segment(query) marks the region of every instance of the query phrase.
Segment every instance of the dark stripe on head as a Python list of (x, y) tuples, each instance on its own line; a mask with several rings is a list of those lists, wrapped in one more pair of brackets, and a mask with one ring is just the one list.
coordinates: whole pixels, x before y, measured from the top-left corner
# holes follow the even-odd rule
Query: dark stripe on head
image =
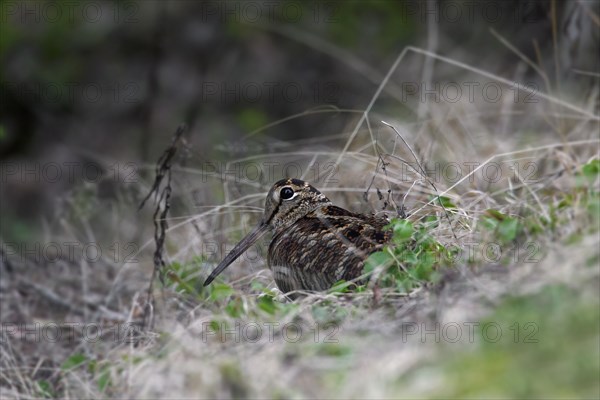
[(309, 191), (313, 193), (320, 194), (321, 194), (321, 192), (311, 185), (309, 185)]
[(303, 186), (305, 183), (304, 181), (297, 179), (293, 178), (289, 180), (292, 184), (299, 186)]
[(278, 181), (272, 186), (275, 187), (280, 187), (285, 185), (290, 184), (290, 179), (282, 179)]

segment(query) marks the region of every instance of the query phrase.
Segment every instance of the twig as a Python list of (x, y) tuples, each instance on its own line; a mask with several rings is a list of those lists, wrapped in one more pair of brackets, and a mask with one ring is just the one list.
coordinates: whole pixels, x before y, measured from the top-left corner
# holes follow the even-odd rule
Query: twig
[[(157, 162), (155, 173), (155, 180), (151, 189), (140, 205), (138, 210), (142, 208), (151, 195), (155, 194), (156, 209), (153, 215), (155, 231), (154, 232), (154, 239), (156, 246), (153, 259), (154, 267), (147, 291), (147, 298), (142, 327), (151, 327), (153, 323), (153, 318), (149, 318), (154, 308), (154, 299), (152, 294), (153, 284), (157, 274), (164, 287), (164, 277), (166, 264), (163, 257), (164, 243), (168, 226), (167, 218), (170, 207), (170, 199), (172, 190), (171, 185), (171, 161), (177, 150), (179, 141), (186, 129), (186, 125), (182, 124), (178, 128), (173, 137), (172, 143), (164, 152)], [(160, 189), (161, 184), (166, 175), (168, 181), (161, 191)]]

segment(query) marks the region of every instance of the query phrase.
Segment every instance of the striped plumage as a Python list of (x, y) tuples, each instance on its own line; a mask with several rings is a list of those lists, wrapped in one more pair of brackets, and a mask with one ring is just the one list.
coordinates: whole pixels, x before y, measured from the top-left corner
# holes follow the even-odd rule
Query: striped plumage
[(339, 280), (353, 281), (361, 275), (364, 261), (371, 253), (380, 249), (391, 238), (391, 233), (382, 229), (388, 223), (386, 219), (354, 213), (333, 205), (329, 199), (308, 183), (297, 179), (284, 179), (275, 183), (267, 195), (264, 214), (259, 224), (243, 239), (234, 248), (211, 274), (204, 284), (207, 285), (229, 265), (266, 232), (273, 231), (273, 238), (269, 247), (267, 263), (273, 272), (275, 282), (283, 292), (300, 291), (320, 291), (328, 289)]

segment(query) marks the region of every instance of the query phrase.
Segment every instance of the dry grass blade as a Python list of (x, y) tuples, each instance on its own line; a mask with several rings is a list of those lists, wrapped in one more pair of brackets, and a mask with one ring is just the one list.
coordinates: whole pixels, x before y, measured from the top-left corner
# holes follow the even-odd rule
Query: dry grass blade
[(428, 177), (422, 165), (417, 156), (411, 147), (404, 138), (398, 131), (394, 126), (384, 121), (380, 121), (385, 125), (391, 128), (402, 141), (409, 150), (420, 170), (419, 173), (432, 187), (434, 190), (439, 203), (443, 210), (446, 218), (448, 222), (454, 238), (458, 241), (458, 238), (455, 232), (451, 222), (450, 217), (447, 210), (444, 205), (440, 197), (439, 192), (436, 186), (432, 180)]

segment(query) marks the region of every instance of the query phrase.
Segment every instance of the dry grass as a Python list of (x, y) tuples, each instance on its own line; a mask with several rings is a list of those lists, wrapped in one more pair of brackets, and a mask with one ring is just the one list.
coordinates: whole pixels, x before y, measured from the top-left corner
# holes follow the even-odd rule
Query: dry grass
[[(449, 360), (480, 352), (486, 345), (479, 334), (471, 342), (465, 334), (456, 343), (408, 333), (414, 327), (472, 323), (497, 318), (508, 336), (510, 321), (496, 313), (510, 297), (533, 296), (559, 284), (576, 293), (573, 307), (598, 306), (598, 221), (591, 218), (586, 204), (589, 193), (598, 193), (598, 180), (581, 189), (580, 167), (598, 157), (598, 85), (576, 102), (538, 91), (534, 103), (514, 103), (512, 90), (493, 103), (480, 98), (454, 103), (430, 103), (425, 119), (396, 117), (398, 108), (417, 110), (419, 102), (398, 103), (398, 93), (385, 90), (391, 82), (406, 80), (399, 72), (408, 57), (429, 57), (442, 64), (435, 71), (473, 82), (493, 81), (507, 88), (511, 80), (414, 47), (401, 52), (365, 110), (316, 110), (296, 117), (318, 114), (351, 120), (358, 117), (345, 133), (317, 132), (312, 140), (280, 142), (276, 136), (290, 119), (279, 121), (251, 134), (260, 151), (250, 150), (219, 169), (253, 172), (256, 165), (300, 166), (300, 177), (312, 182), (337, 204), (356, 211), (386, 213), (392, 217), (405, 205), (411, 221), (422, 224), (429, 215), (439, 217), (429, 232), (447, 246), (463, 249), (500, 240), (479, 228), (490, 208), (529, 225), (516, 242), (518, 249), (506, 260), (490, 260), (478, 249), (472, 259), (461, 259), (451, 268), (442, 269), (437, 280), (408, 293), (368, 286), (363, 292), (314, 294), (290, 304), (279, 295), (263, 260), (265, 245), (230, 268), (224, 278), (228, 284), (202, 292), (199, 284), (224, 254), (221, 243), (231, 244), (260, 217), (266, 189), (285, 172), (276, 168), (274, 174), (233, 176), (212, 171), (191, 148), (186, 151), (196, 166), (173, 166), (173, 202), (164, 256), (167, 264), (188, 270), (166, 286), (154, 285), (154, 326), (127, 341), (108, 336), (97, 342), (84, 341), (81, 331), (57, 344), (4, 335), (0, 381), (3, 398), (63, 397), (68, 398), (191, 398), (276, 397), (367, 398), (438, 397), (446, 394), (482, 396), (528, 394), (501, 385), (492, 390), (467, 391), (456, 384)], [(141, 321), (152, 264), (151, 216), (148, 212), (133, 216), (125, 209), (134, 202), (125, 201), (61, 220), (64, 239), (100, 240), (95, 226), (110, 226), (106, 221), (119, 221), (113, 234), (130, 242), (141, 238), (136, 262), (125, 263), (104, 259), (94, 265), (58, 263), (46, 266), (19, 259), (2, 285), (2, 320), (18, 323), (78, 322), (100, 324), (105, 327)], [(598, 386), (565, 388), (565, 395), (597, 394)], [(450, 164), (462, 167), (461, 179), (446, 179)], [(499, 180), (486, 179), (489, 165), (499, 166)], [(257, 325), (264, 329), (257, 341), (245, 329)], [(211, 323), (234, 330), (229, 334), (207, 330)], [(440, 208), (436, 195), (445, 196), (454, 207)], [(530, 242), (537, 250), (535, 262), (527, 258)], [(429, 174), (419, 173), (413, 150)], [(81, 356), (81, 365), (65, 365), (65, 361)], [(298, 342), (290, 327), (303, 329)], [(538, 314), (521, 316), (534, 324)], [(512, 244), (504, 243), (499, 248), (508, 252)], [(585, 335), (598, 339), (598, 330)], [(498, 360), (482, 358), (491, 365)]]

